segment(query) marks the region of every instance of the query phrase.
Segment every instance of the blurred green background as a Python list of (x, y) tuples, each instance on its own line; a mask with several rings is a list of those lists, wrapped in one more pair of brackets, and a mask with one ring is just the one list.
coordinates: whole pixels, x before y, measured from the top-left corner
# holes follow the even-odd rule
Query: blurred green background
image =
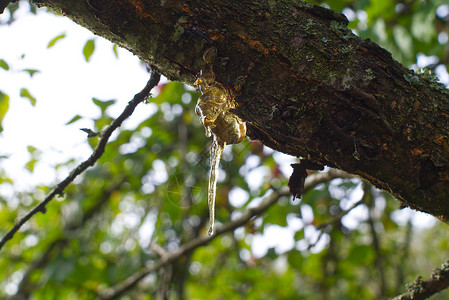
[[(120, 129), (97, 164), (66, 189), (66, 193), (48, 204), (46, 213), (34, 216), (1, 251), (0, 260), (0, 299), (95, 299), (98, 293), (128, 278), (146, 266), (156, 263), (165, 255), (160, 249), (170, 253), (188, 242), (206, 235), (208, 218), (207, 197), (210, 140), (204, 136), (204, 131), (194, 111), (199, 92), (178, 82), (163, 82), (153, 92), (156, 96), (136, 109), (149, 111), (147, 117), (132, 129)], [(428, 278), (432, 270), (448, 259), (448, 226), (437, 221), (420, 222), (420, 215), (406, 210), (399, 210), (398, 203), (389, 194), (375, 189), (355, 178), (343, 178), (320, 183), (303, 195), (302, 201), (283, 196), (259, 218), (252, 220), (236, 230), (222, 235), (145, 277), (120, 299), (378, 299), (389, 298), (404, 292), (406, 283), (413, 282), (418, 275)], [(449, 5), (446, 1), (334, 0), (330, 1), (309, 1), (344, 13), (350, 21), (349, 27), (361, 37), (371, 39), (390, 51), (395, 59), (408, 67), (416, 69), (427, 67), (444, 79), (449, 61)], [(258, 142), (245, 139), (242, 143), (226, 147), (221, 164), (217, 192), (216, 215), (218, 226), (239, 218), (250, 207), (257, 206), (263, 197), (286, 185), (291, 171), (289, 164), (295, 160), (265, 147)], [(15, 187), (19, 184), (0, 163), (0, 231), (2, 235), (14, 225), (15, 220), (35, 206), (52, 187), (39, 185), (22, 191)], [(102, 113), (95, 117), (77, 115), (67, 124), (76, 124), (84, 119), (91, 119), (94, 131), (100, 131), (113, 120), (111, 110), (116, 101), (93, 98), (92, 102)], [(42, 154), (41, 150), (29, 145), (29, 161), (23, 167), (32, 173)], [(9, 5), (2, 27), (15, 21), (15, 10), (19, 5), (29, 7), (25, 1)], [(0, 91), (0, 124), (8, 109), (10, 96)], [(54, 169), (62, 174), (77, 164), (77, 160), (68, 157), (66, 162), (58, 164)], [(95, 43), (89, 40), (82, 47), (86, 62), (95, 50)], [(24, 87), (19, 94), (32, 102), (39, 101)], [(8, 62), (2, 59), (0, 51), (0, 72), (11, 72)], [(362, 198), (363, 202), (341, 219), (341, 214)], [(447, 299), (449, 292), (442, 292), (431, 299)], [(99, 138), (90, 138), (87, 142), (94, 148)], [(59, 39), (71, 37), (59, 36), (52, 40), (54, 45)], [(30, 14), (37, 12), (29, 5)]]

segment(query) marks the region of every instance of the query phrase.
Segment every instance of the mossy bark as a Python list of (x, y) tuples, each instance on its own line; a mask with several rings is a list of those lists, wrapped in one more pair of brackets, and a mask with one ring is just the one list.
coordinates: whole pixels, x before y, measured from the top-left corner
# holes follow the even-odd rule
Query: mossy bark
[(360, 175), (378, 187), (391, 193), (407, 206), (432, 214), (447, 222), (449, 217), (449, 92), (429, 76), (415, 74), (392, 59), (391, 55), (371, 41), (358, 38), (346, 28), (347, 20), (341, 14), (316, 6), (310, 6), (300, 1), (276, 0), (222, 0), (218, 1), (178, 0), (88, 0), (84, 1), (62, 0), (31, 1), (49, 7), (92, 31), (131, 51), (170, 79), (192, 84), (203, 65), (202, 55), (204, 50), (212, 46), (218, 48), (218, 56), (213, 65), (217, 81), (235, 91), (237, 107), (234, 112), (248, 123), (248, 136), (276, 150)]

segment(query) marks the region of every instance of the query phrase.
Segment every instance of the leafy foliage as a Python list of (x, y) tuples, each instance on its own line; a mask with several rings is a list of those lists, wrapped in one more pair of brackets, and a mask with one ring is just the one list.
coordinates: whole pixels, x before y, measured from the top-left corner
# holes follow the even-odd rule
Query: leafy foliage
[(95, 49), (95, 39), (89, 39), (85, 44), (85, 45), (82, 52), (83, 52), (84, 57), (87, 63), (89, 61), (91, 56), (93, 53)]
[(20, 96), (26, 98), (30, 101), (31, 105), (34, 106), (36, 105), (36, 98), (32, 96), (30, 92), (25, 88), (21, 88), (20, 92)]
[(63, 33), (50, 40), (50, 41), (47, 46), (47, 48), (50, 48), (54, 46), (57, 42), (66, 37), (66, 35), (67, 34)]
[(23, 69), (22, 71), (27, 73), (31, 76), (29, 77), (33, 77), (35, 74), (40, 72), (39, 70), (33, 69)]
[(349, 1), (307, 1), (314, 3), (324, 3), (333, 9), (345, 13), (351, 22), (349, 27), (353, 29), (363, 38), (370, 38), (392, 53), (393, 57), (404, 65), (409, 66), (417, 63), (417, 59), (419, 55), (433, 56), (433, 62), (419, 68), (426, 67), (433, 69), (440, 64), (447, 64), (449, 60), (447, 48), (448, 38), (448, 13), (447, 2), (443, 0), (417, 1), (397, 1), (393, 0)]
[[(159, 87), (160, 94), (140, 109), (149, 110), (150, 116), (133, 130), (122, 130), (119, 136), (107, 146), (107, 150), (96, 166), (88, 171), (80, 183), (69, 187), (65, 196), (50, 204), (46, 213), (37, 215), (8, 245), (0, 261), (4, 281), (2, 290), (9, 294), (16, 287), (18, 293), (40, 299), (75, 296), (79, 299), (90, 299), (103, 289), (127, 278), (149, 263), (159, 259), (149, 244), (156, 243), (171, 252), (191, 240), (206, 234), (208, 217), (206, 200), (207, 194), (209, 143), (193, 109), (198, 94), (180, 83), (172, 82)], [(408, 262), (407, 255), (411, 257), (410, 226), (401, 226), (391, 219), (397, 204), (380, 192), (366, 189), (374, 204), (365, 201), (362, 206), (373, 218), (371, 226), (367, 218), (355, 213), (351, 218), (363, 218), (356, 228), (347, 228), (345, 218), (325, 226), (321, 243), (307, 251), (308, 246), (316, 242), (319, 225), (335, 219), (361, 190), (359, 181), (346, 179), (323, 184), (305, 194), (301, 202), (282, 198), (260, 218), (247, 224), (242, 229), (215, 239), (210, 246), (198, 248), (147, 278), (141, 288), (132, 289), (128, 294), (132, 299), (163, 292), (188, 298), (235, 298), (241, 295), (251, 299), (266, 297), (281, 299), (300, 297), (309, 298), (319, 292), (333, 299), (374, 299), (378, 296), (379, 268), (373, 267), (380, 256), (383, 260), (384, 275), (390, 277), (385, 293), (391, 296), (400, 291), (406, 281), (411, 281), (418, 270)], [(246, 141), (226, 149), (217, 196), (217, 216), (220, 223), (227, 223), (255, 203), (274, 186), (286, 185), (287, 180), (279, 171), (274, 153), (265, 149), (259, 143)], [(20, 212), (29, 210), (48, 189), (42, 187), (33, 192), (13, 196), (18, 206), (14, 207), (11, 199), (3, 199), (1, 230), (6, 231)], [(105, 107), (113, 102), (96, 100), (103, 112), (94, 122), (96, 131), (100, 131), (111, 119)], [(276, 242), (270, 246), (273, 230), (291, 240), (292, 245), (282, 250)], [(26, 167), (31, 171), (40, 154), (36, 148), (28, 147), (32, 157)], [(251, 178), (260, 172), (266, 175), (260, 184), (251, 183)], [(257, 248), (264, 235), (269, 248), (267, 252)], [(380, 240), (380, 249), (375, 249), (372, 244), (373, 234)], [(236, 189), (246, 192), (235, 194)], [(304, 218), (297, 217), (301, 211)]]
[(9, 70), (9, 66), (7, 62), (5, 60), (1, 59), (0, 60), (0, 68), (4, 69), (5, 70)]
[(9, 107), (9, 96), (6, 94), (0, 91), (0, 133), (3, 129), (1, 123), (7, 112)]
[[(99, 162), (85, 173), (82, 179), (67, 188), (66, 193), (49, 204), (47, 211), (32, 218), (2, 251), (0, 258), (0, 299), (14, 295), (25, 299), (93, 299), (107, 288), (125, 280), (146, 266), (156, 263), (189, 242), (205, 235), (208, 221), (207, 196), (210, 142), (194, 111), (198, 93), (179, 82), (158, 85), (157, 96), (137, 108), (147, 112), (148, 117), (132, 130), (124, 129), (108, 145)], [(319, 183), (305, 193), (300, 201), (283, 196), (259, 218), (253, 219), (237, 230), (219, 236), (208, 245), (198, 247), (146, 276), (138, 285), (128, 291), (123, 299), (181, 298), (241, 299), (377, 299), (394, 296), (404, 291), (406, 282), (412, 282), (419, 273), (425, 275), (447, 258), (445, 254), (448, 248), (445, 225), (438, 224), (430, 229), (414, 226), (409, 215), (398, 209), (397, 203), (389, 194), (374, 189), (355, 178), (344, 178)], [(437, 56), (438, 64), (447, 61), (447, 45), (435, 39), (442, 32), (436, 24), (445, 21), (434, 13), (442, 1), (355, 1), (341, 0), (327, 2), (334, 10), (353, 11), (356, 16), (350, 24), (361, 36), (376, 39), (389, 49), (396, 58), (407, 64), (415, 64), (418, 53)], [(225, 148), (219, 178), (216, 215), (218, 223), (227, 224), (260, 203), (262, 197), (287, 184), (284, 157), (254, 141), (245, 140), (241, 143)], [(50, 187), (37, 186), (30, 192), (14, 192), (16, 185), (0, 164), (0, 232), (4, 233), (13, 226), (16, 219), (42, 200)], [(91, 99), (102, 113), (93, 120), (93, 132), (101, 132), (113, 119), (108, 108), (116, 105), (115, 100)], [(23, 166), (32, 173), (44, 152), (28, 146), (29, 159)], [(0, 125), (9, 105), (9, 96), (0, 92)], [(84, 45), (83, 55), (88, 62), (95, 48), (94, 38)], [(71, 158), (65, 163), (58, 166), (57, 171), (62, 173), (75, 164)], [(24, 87), (19, 93), (33, 104), (37, 101)], [(91, 137), (87, 142), (94, 148), (100, 137)], [(62, 34), (50, 41), (49, 48), (66, 35)], [(83, 116), (75, 115), (67, 124), (82, 120)], [(9, 65), (0, 61), (0, 67), (8, 72)], [(449, 293), (443, 293), (433, 299), (446, 299)]]

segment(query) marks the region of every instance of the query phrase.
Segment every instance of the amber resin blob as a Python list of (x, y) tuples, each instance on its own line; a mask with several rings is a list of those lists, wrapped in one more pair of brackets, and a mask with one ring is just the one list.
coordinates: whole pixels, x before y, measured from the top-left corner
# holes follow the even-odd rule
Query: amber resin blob
[(211, 164), (208, 194), (208, 204), (210, 217), (208, 234), (212, 235), (214, 230), (215, 208), (215, 201), (217, 174), (219, 164), (224, 147), (228, 144), (235, 144), (241, 142), (246, 135), (246, 123), (230, 110), (235, 107), (230, 91), (220, 83), (215, 81), (215, 76), (211, 65), (217, 54), (217, 48), (213, 47), (208, 49), (204, 52), (203, 57), (205, 64), (199, 75), (195, 83), (202, 95), (199, 97), (195, 111), (200, 116), (200, 120), (205, 128), (207, 137), (213, 136), (213, 143), (211, 149)]

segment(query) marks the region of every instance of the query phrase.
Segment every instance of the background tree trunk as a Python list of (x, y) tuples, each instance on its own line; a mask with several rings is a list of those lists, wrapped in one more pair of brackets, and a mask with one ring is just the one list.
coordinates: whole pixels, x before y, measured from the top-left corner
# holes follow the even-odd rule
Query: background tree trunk
[(311, 159), (316, 162), (359, 175), (378, 187), (391, 193), (407, 206), (432, 214), (447, 222), (449, 218), (449, 146), (448, 142), (449, 122), (449, 92), (430, 75), (417, 75), (394, 61), (389, 53), (369, 40), (361, 40), (346, 28), (347, 20), (343, 15), (317, 6), (311, 6), (299, 1), (247, 0), (193, 1), (165, 0), (89, 0), (83, 1), (61, 0), (34, 0), (34, 4), (47, 6), (94, 32), (131, 51), (170, 79), (192, 84), (203, 65), (202, 53), (211, 46), (218, 48), (218, 56), (212, 65), (217, 81), (236, 91), (237, 114), (248, 123), (248, 136), (278, 151)]

